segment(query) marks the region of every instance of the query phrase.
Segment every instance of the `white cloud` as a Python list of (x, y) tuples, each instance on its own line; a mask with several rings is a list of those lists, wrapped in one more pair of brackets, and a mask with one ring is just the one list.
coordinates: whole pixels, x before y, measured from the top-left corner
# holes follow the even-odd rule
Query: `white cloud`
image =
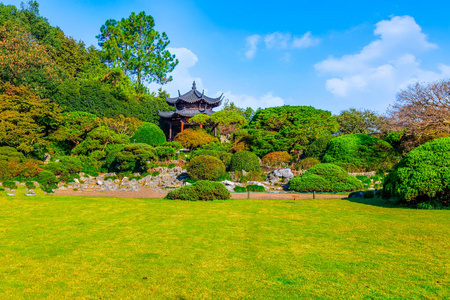
[(169, 75), (173, 77), (172, 81), (162, 86), (154, 83), (150, 84), (151, 89), (155, 90), (161, 87), (169, 93), (173, 97), (178, 95), (178, 89), (182, 94), (191, 89), (193, 81), (195, 81), (198, 90), (203, 91), (203, 85), (201, 77), (196, 77), (191, 74), (190, 69), (195, 66), (199, 58), (190, 50), (186, 48), (167, 48), (170, 52), (170, 53), (174, 54), (179, 61), (178, 65), (175, 68)]
[[(235, 95), (230, 91), (223, 93), (224, 99), (228, 99), (232, 102), (238, 107), (243, 108), (251, 107), (255, 110), (258, 108), (264, 108), (276, 106), (280, 106), (284, 105), (285, 101), (281, 98), (273, 95), (273, 92), (269, 92), (266, 94), (259, 97), (255, 97), (250, 95), (244, 94)], [(220, 92), (215, 96), (220, 96), (221, 92)]]
[(326, 81), (326, 89), (337, 97), (349, 97), (354, 96), (370, 101), (378, 98), (379, 101), (392, 102), (394, 96), (400, 89), (405, 88), (408, 84), (419, 81), (432, 81), (447, 76), (450, 72), (450, 66), (442, 65), (438, 66), (440, 72), (426, 71), (421, 68), (421, 62), (417, 57), (426, 51), (435, 49), (439, 46), (428, 41), (420, 26), (409, 16), (395, 16), (388, 20), (384, 20), (377, 23), (373, 34), (379, 37), (367, 45), (359, 53), (346, 55), (339, 58), (331, 57), (315, 65), (315, 69), (321, 74), (333, 76)]
[(263, 37), (259, 35), (251, 35), (246, 38), (246, 49), (245, 55), (247, 59), (253, 59), (258, 51), (258, 46), (262, 38), (263, 38), (266, 49), (282, 49), (286, 50), (306, 48), (312, 47), (318, 45), (321, 40), (312, 36), (311, 32), (307, 32), (301, 37), (294, 36), (290, 33), (274, 32), (275, 33), (268, 34)]
[(258, 48), (257, 47), (258, 44), (261, 38), (259, 35), (251, 35), (246, 38), (247, 44), (247, 50), (245, 53), (245, 57), (246, 55), (247, 59), (253, 59), (256, 54)]

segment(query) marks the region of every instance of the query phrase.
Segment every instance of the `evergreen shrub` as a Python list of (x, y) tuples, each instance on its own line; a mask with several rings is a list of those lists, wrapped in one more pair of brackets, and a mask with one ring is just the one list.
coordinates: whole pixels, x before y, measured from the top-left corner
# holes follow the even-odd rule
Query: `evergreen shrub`
[(231, 158), (230, 165), (230, 170), (233, 171), (239, 171), (243, 170), (247, 172), (254, 171), (260, 171), (260, 166), (258, 157), (253, 153), (249, 151), (240, 151), (233, 154)]
[(157, 156), (153, 148), (147, 144), (141, 143), (143, 144), (130, 144), (117, 148), (109, 153), (106, 158), (106, 166), (110, 172), (146, 172), (148, 168), (149, 163), (156, 160)]
[(240, 186), (235, 186), (234, 189), (235, 192), (245, 192), (248, 190), (244, 187)]
[(7, 181), (3, 182), (3, 187), (6, 188), (13, 189), (17, 189), (17, 186), (14, 181)]
[(174, 141), (170, 142), (166, 142), (160, 145), (166, 147), (171, 147), (175, 149), (175, 150), (179, 150), (183, 148), (183, 145), (182, 147), (181, 143)]
[(226, 189), (225, 185), (219, 182), (216, 182), (204, 180), (201, 180), (196, 182), (191, 185), (184, 186), (176, 190), (170, 192), (166, 195), (165, 199), (178, 200), (191, 200), (189, 201), (201, 200), (205, 201), (210, 200), (223, 200), (230, 199), (231, 193)]
[(154, 148), (155, 153), (160, 161), (171, 160), (173, 160), (177, 158), (177, 154), (176, 150), (172, 147), (168, 146), (160, 146)]
[(266, 165), (273, 166), (278, 166), (283, 164), (285, 165), (291, 162), (293, 158), (292, 157), (287, 151), (274, 151), (276, 152), (271, 152), (265, 155), (262, 159), (262, 163)]
[(328, 145), (329, 141), (333, 139), (335, 137), (331, 135), (326, 135), (320, 137), (313, 142), (309, 145), (307, 147), (304, 153), (306, 157), (312, 157), (317, 158), (320, 160), (322, 159), (324, 155)]
[(180, 143), (184, 148), (190, 149), (192, 150), (217, 140), (218, 139), (209, 134), (203, 129), (194, 129), (190, 128), (178, 133), (175, 137), (175, 141)]
[(188, 173), (191, 178), (195, 180), (206, 180), (217, 181), (226, 174), (225, 166), (221, 160), (215, 157), (207, 155), (198, 155), (193, 158), (190, 162), (187, 168)]
[(130, 141), (136, 143), (144, 143), (152, 146), (156, 146), (164, 144), (166, 142), (166, 138), (164, 133), (159, 126), (156, 125), (152, 123), (144, 122), (138, 129), (135, 133), (133, 137), (131, 137)]
[(246, 191), (255, 192), (265, 192), (265, 190), (264, 186), (256, 185), (252, 184), (254, 185), (247, 185), (246, 189), (248, 190)]
[(411, 204), (416, 204), (424, 202), (436, 201), (440, 203), (444, 206), (449, 206), (450, 192), (450, 137), (447, 137), (434, 140), (424, 144), (413, 150), (408, 153), (385, 178), (383, 189), (383, 198), (396, 197), (401, 201)]
[(230, 164), (232, 154), (231, 154), (227, 152), (212, 150), (207, 150), (199, 149), (192, 152), (191, 159), (192, 159), (197, 156), (204, 155), (213, 156), (221, 160), (226, 167)]
[(76, 157), (64, 156), (65, 157), (60, 157), (58, 162), (51, 162), (44, 166), (44, 169), (51, 172), (57, 176), (59, 176), (59, 180), (62, 181), (68, 182), (78, 173), (82, 170), (82, 162), (80, 158)]
[(292, 178), (289, 183), (289, 189), (301, 192), (331, 192), (352, 191), (360, 189), (363, 187), (361, 182), (354, 177), (350, 175), (343, 169), (337, 165), (329, 164), (319, 164), (309, 169), (302, 175)]
[(57, 186), (56, 184), (59, 182), (56, 176), (56, 175), (49, 171), (45, 170), (41, 172), (40, 172), (38, 176), (38, 181), (42, 190), (46, 192), (52, 192), (52, 189), (56, 188)]
[(390, 144), (380, 139), (364, 134), (352, 134), (338, 137), (331, 140), (328, 144), (327, 149), (323, 157), (322, 161), (326, 163), (332, 163), (338, 165), (351, 172), (356, 172), (380, 170), (390, 170), (396, 161), (395, 151)]

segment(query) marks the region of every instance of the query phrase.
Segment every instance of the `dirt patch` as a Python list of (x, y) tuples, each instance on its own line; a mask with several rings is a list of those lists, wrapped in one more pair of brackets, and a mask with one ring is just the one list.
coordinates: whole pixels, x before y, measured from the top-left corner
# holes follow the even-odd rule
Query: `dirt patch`
[[(135, 198), (162, 198), (168, 193), (166, 192), (162, 193), (154, 191), (152, 188), (145, 187), (138, 191), (132, 191), (128, 192), (124, 191), (112, 191), (96, 192), (92, 191), (88, 192), (75, 191), (71, 190), (59, 191), (61, 190), (55, 191), (54, 195), (67, 196), (101, 197), (112, 197)], [(250, 199), (289, 199), (293, 200), (293, 196), (297, 197), (297, 199), (312, 199), (313, 197), (312, 193), (308, 194), (280, 193), (250, 193)], [(331, 199), (329, 198), (337, 199), (346, 198), (347, 195), (338, 194), (340, 195), (329, 194), (316, 194), (316, 199)], [(247, 193), (232, 193), (231, 199), (245, 199), (248, 197)]]

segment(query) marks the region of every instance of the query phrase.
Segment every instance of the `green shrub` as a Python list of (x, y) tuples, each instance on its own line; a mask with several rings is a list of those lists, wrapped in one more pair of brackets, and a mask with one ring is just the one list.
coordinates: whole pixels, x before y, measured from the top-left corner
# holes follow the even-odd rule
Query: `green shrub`
[(252, 172), (248, 172), (245, 176), (240, 177), (239, 182), (243, 183), (249, 181), (264, 181), (266, 177), (266, 176), (263, 172), (259, 171), (250, 171)]
[(231, 158), (230, 165), (230, 170), (233, 171), (239, 171), (243, 170), (247, 172), (254, 171), (260, 171), (260, 166), (258, 157), (254, 153), (247, 151), (243, 150), (245, 151), (240, 151), (233, 154)]
[(216, 141), (214, 141), (201, 146), (199, 149), (202, 150), (211, 150), (223, 152), (228, 152), (231, 146), (231, 144), (229, 143), (223, 143)]
[(300, 192), (329, 192), (352, 191), (363, 188), (361, 182), (354, 177), (348, 174), (345, 170), (338, 166), (331, 164), (319, 164), (307, 170), (304, 174), (297, 176), (290, 180), (288, 189)]
[(27, 181), (26, 183), (25, 181), (26, 188), (32, 190), (30, 189), (35, 189), (35, 184), (34, 186), (33, 182)]
[(161, 129), (161, 128), (154, 124), (146, 122), (144, 122), (138, 129), (130, 140), (131, 142), (138, 143), (144, 143), (153, 146), (161, 145), (166, 142), (166, 138), (164, 133)]
[(246, 189), (248, 190), (246, 191), (255, 192), (265, 192), (265, 190), (264, 186), (256, 185), (247, 185)]
[(52, 172), (45, 170), (41, 172), (40, 172), (38, 176), (38, 181), (42, 190), (46, 192), (52, 192), (52, 188), (53, 189), (57, 187), (58, 180), (56, 176)]
[(221, 151), (211, 150), (204, 150), (200, 149), (192, 152), (191, 159), (192, 159), (197, 156), (202, 155), (206, 155), (213, 156), (221, 160), (225, 166), (228, 166), (230, 164), (231, 158), (232, 155), (229, 153)]
[(317, 158), (313, 157), (308, 157), (298, 162), (300, 163), (296, 164), (296, 169), (299, 170), (306, 170), (316, 165), (320, 164), (320, 162)]
[(192, 150), (217, 140), (218, 139), (214, 137), (208, 133), (203, 129), (195, 129), (189, 128), (191, 129), (187, 129), (182, 132), (178, 133), (175, 137), (175, 141), (181, 143), (181, 146), (182, 144), (184, 148), (190, 149)]
[(220, 177), (225, 175), (226, 169), (225, 171), (225, 166), (222, 161), (215, 157), (207, 155), (200, 155), (193, 158), (190, 162), (187, 169), (189, 175), (192, 179), (197, 180), (208, 180), (217, 181)]
[(133, 173), (138, 172), (142, 173), (147, 171), (148, 167), (148, 163), (157, 159), (154, 148), (146, 144), (128, 144), (109, 153), (106, 158), (106, 165), (110, 173), (111, 172), (131, 172)]
[(393, 171), (389, 173), (384, 182), (383, 193), (383, 198), (396, 197), (401, 201), (411, 204), (416, 204), (433, 200), (440, 202), (444, 206), (448, 206), (450, 197), (450, 137), (433, 140), (409, 152), (396, 166)]
[(171, 147), (176, 150), (179, 150), (183, 148), (183, 146), (178, 142), (175, 141), (171, 142), (166, 142), (160, 145), (166, 147)]
[(68, 182), (73, 178), (75, 174), (79, 173), (82, 169), (82, 162), (80, 158), (76, 157), (65, 156), (60, 158), (58, 162), (51, 162), (44, 166), (44, 169), (51, 172), (57, 176), (59, 176), (59, 180), (62, 181)]
[(265, 155), (262, 159), (262, 163), (266, 165), (273, 166), (285, 165), (291, 162), (293, 158), (292, 157), (287, 151), (278, 151), (274, 152), (271, 152)]
[(226, 188), (225, 185), (219, 182), (208, 181), (204, 180), (200, 180), (190, 185), (185, 186), (178, 189), (170, 192), (166, 195), (165, 199), (180, 200), (189, 200), (193, 201), (197, 200), (201, 200), (205, 201), (210, 200), (225, 200), (230, 198), (231, 194)]
[(305, 157), (309, 158), (310, 157), (318, 158), (320, 161), (325, 153), (328, 143), (335, 137), (331, 135), (325, 135), (327, 136), (322, 136), (317, 139), (309, 145), (308, 145), (306, 150), (305, 151)]
[(177, 153), (175, 149), (171, 147), (167, 146), (160, 146), (155, 148), (154, 149), (155, 153), (160, 161), (171, 160), (173, 160), (177, 158)]
[(17, 189), (17, 186), (14, 181), (7, 181), (3, 182), (3, 187), (6, 188), (13, 189)]
[(322, 161), (326, 163), (332, 163), (340, 166), (349, 171), (357, 171), (390, 170), (396, 161), (395, 152), (391, 145), (380, 139), (364, 134), (352, 134), (338, 137), (331, 140), (328, 144), (327, 149), (323, 157)]
[(244, 187), (240, 186), (235, 186), (234, 189), (235, 192), (245, 192), (248, 190)]

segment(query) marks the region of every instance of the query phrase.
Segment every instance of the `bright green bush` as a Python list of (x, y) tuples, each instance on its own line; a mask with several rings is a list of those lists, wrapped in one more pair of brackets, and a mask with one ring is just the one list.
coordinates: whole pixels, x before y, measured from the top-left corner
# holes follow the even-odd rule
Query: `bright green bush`
[(35, 189), (35, 186), (33, 182), (29, 181), (27, 181), (26, 183), (25, 181), (26, 188), (29, 189)]
[(253, 153), (249, 151), (240, 151), (235, 153), (234, 153), (231, 158), (230, 165), (230, 170), (233, 171), (239, 171), (243, 170), (247, 172), (254, 171), (260, 171), (260, 166), (258, 157)]
[(409, 152), (396, 166), (393, 171), (389, 173), (384, 182), (383, 193), (383, 198), (396, 197), (400, 200), (411, 204), (415, 204), (432, 200), (436, 200), (445, 206), (449, 206), (450, 192), (450, 137), (433, 140)]
[(172, 147), (168, 146), (160, 146), (154, 148), (155, 153), (160, 161), (171, 160), (173, 160), (177, 158), (177, 154), (176, 150)]
[(248, 190), (246, 191), (255, 192), (265, 192), (265, 190), (264, 186), (256, 185), (247, 185), (246, 189)]
[(234, 192), (245, 192), (248, 190), (244, 187), (240, 186), (235, 186), (234, 188)]
[(191, 156), (191, 160), (192, 159), (197, 156), (202, 155), (206, 155), (213, 156), (221, 160), (225, 166), (228, 166), (230, 163), (232, 154), (231, 154), (227, 152), (212, 150), (204, 150), (201, 149), (194, 151)]
[(41, 172), (40, 172), (38, 176), (38, 181), (42, 190), (46, 192), (52, 192), (52, 189), (56, 188), (57, 186), (56, 184), (59, 182), (56, 176), (52, 172), (45, 170)]
[(154, 124), (146, 122), (144, 122), (138, 129), (135, 133), (135, 134), (130, 140), (131, 142), (138, 143), (144, 143), (153, 146), (161, 145), (166, 142), (166, 138), (164, 133), (161, 129), (161, 128)]
[(7, 181), (3, 182), (3, 187), (6, 188), (13, 189), (17, 189), (17, 186), (14, 181)]
[(327, 149), (323, 157), (322, 161), (326, 163), (332, 163), (340, 166), (349, 171), (362, 171), (385, 170), (390, 170), (396, 161), (395, 152), (391, 145), (380, 139), (364, 134), (352, 134), (338, 137), (331, 140), (328, 144)]
[(190, 162), (187, 169), (189, 175), (192, 179), (197, 180), (208, 180), (217, 181), (226, 174), (225, 166), (221, 160), (215, 157), (207, 155), (200, 155), (194, 157)]
[(323, 158), (323, 154), (324, 155), (327, 148), (328, 143), (335, 137), (331, 135), (326, 135), (320, 137), (313, 142), (309, 145), (307, 147), (304, 153), (306, 157), (311, 157), (318, 158), (319, 160)]
[(354, 177), (350, 175), (343, 169), (337, 165), (329, 164), (319, 164), (307, 170), (304, 174), (297, 176), (290, 180), (288, 189), (300, 192), (329, 192), (352, 191), (363, 188), (361, 182)]
[(179, 150), (183, 148), (183, 145), (182, 147), (181, 143), (174, 141), (170, 142), (166, 142), (160, 145), (166, 147), (171, 147), (175, 149), (175, 150)]
[(76, 157), (64, 156), (65, 157), (60, 157), (58, 162), (51, 162), (44, 166), (44, 169), (51, 172), (57, 176), (59, 176), (59, 180), (67, 182), (71, 180), (75, 174), (79, 173), (82, 169), (82, 162), (80, 158)]
[(197, 200), (201, 200), (205, 201), (210, 200), (223, 200), (230, 199), (231, 193), (226, 189), (225, 185), (219, 182), (216, 182), (204, 180), (200, 180), (191, 185), (188, 185), (175, 190), (168, 193), (165, 198), (173, 200), (190, 200), (192, 201)]

